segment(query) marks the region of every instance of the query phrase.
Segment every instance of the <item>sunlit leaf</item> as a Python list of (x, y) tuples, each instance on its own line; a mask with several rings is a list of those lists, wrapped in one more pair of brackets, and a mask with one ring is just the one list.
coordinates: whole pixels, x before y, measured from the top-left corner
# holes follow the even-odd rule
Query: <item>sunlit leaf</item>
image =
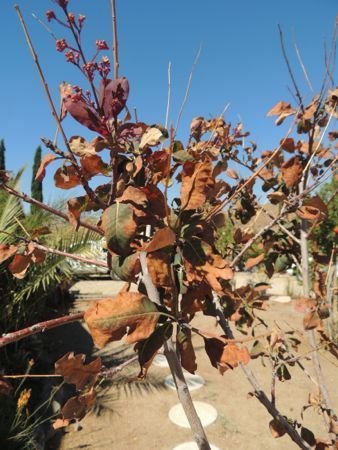
[(86, 310), (84, 318), (89, 329), (96, 346), (100, 348), (104, 347), (108, 342), (120, 340), (125, 334), (127, 343), (133, 343), (149, 337), (154, 330), (160, 314), (154, 303), (142, 294), (134, 292), (123, 292), (112, 298), (92, 302), (91, 306)]

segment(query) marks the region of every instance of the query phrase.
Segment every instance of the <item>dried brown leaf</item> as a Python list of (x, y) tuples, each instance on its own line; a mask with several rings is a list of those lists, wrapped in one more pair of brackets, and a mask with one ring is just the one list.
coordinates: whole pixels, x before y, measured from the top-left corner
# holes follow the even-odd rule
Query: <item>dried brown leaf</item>
[(172, 229), (168, 227), (163, 227), (165, 228), (158, 229), (154, 234), (151, 241), (146, 245), (145, 251), (148, 252), (153, 252), (161, 249), (168, 246), (173, 245), (176, 241), (176, 235)]
[(159, 317), (159, 313), (154, 303), (141, 293), (135, 292), (122, 292), (114, 297), (92, 302), (91, 306), (86, 311), (84, 317), (96, 346), (100, 348), (104, 347), (108, 342), (120, 340), (126, 334), (126, 343), (133, 343), (149, 337), (154, 330)]
[(0, 245), (0, 264), (12, 256), (17, 252), (18, 247), (14, 245), (3, 243), (1, 244)]
[(193, 163), (191, 162), (186, 162), (183, 166), (182, 176), (181, 195), (182, 209), (188, 210), (200, 208), (205, 202), (208, 196), (208, 192), (214, 185), (214, 180), (212, 176), (213, 168), (211, 159), (208, 157), (202, 162)]
[(297, 155), (284, 162), (281, 169), (282, 178), (288, 188), (292, 188), (296, 186), (300, 181), (302, 176), (303, 168), (301, 160)]
[(43, 157), (43, 158), (36, 174), (35, 179), (36, 180), (40, 182), (42, 182), (46, 174), (46, 168), (50, 163), (56, 159), (56, 156), (52, 154), (48, 154)]
[(233, 343), (223, 344), (225, 343), (216, 338), (204, 338), (206, 352), (210, 360), (213, 367), (217, 368), (222, 376), (225, 371), (229, 369), (233, 369), (240, 364), (247, 364), (250, 360), (250, 355), (248, 349), (245, 347), (240, 347)]
[(255, 257), (251, 258), (248, 259), (245, 264), (245, 269), (250, 269), (255, 266), (259, 264), (264, 261), (265, 255), (264, 253), (261, 254)]
[(102, 366), (101, 358), (97, 358), (88, 364), (85, 364), (85, 360), (86, 356), (83, 354), (74, 355), (74, 352), (69, 352), (57, 361), (55, 363), (55, 373), (63, 376), (66, 383), (74, 384), (77, 390), (83, 390), (85, 387), (94, 385)]

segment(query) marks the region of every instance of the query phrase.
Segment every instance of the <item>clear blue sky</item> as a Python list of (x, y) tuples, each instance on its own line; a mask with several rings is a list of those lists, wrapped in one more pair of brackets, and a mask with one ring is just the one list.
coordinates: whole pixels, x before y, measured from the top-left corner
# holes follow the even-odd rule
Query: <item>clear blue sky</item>
[[(272, 118), (266, 118), (266, 112), (280, 100), (292, 101), (288, 88), (291, 84), (280, 48), (277, 24), (281, 24), (294, 73), (307, 99), (312, 96), (304, 80), (294, 49), (294, 41), (298, 46), (314, 88), (318, 90), (324, 73), (324, 41), (329, 45), (338, 7), (336, 0), (256, 0), (229, 1), (225, 0), (172, 0), (167, 2), (151, 0), (117, 0), (118, 25), (120, 52), (120, 74), (130, 79), (131, 93), (128, 104), (130, 108), (137, 107), (139, 120), (149, 123), (164, 123), (167, 92), (167, 77), (168, 61), (172, 62), (172, 99), (170, 119), (175, 123), (195, 55), (201, 43), (202, 51), (193, 79), (190, 93), (181, 123), (179, 135), (185, 140), (191, 118), (198, 115), (210, 116), (220, 114), (225, 104), (231, 103), (225, 117), (234, 124), (241, 118), (246, 129), (252, 132), (251, 137), (263, 151), (277, 145), (286, 127), (274, 127)], [(0, 101), (1, 107), (0, 138), (5, 138), (7, 168), (15, 171), (27, 163), (27, 169), (22, 188), (29, 192), (32, 157), (42, 135), (53, 139), (55, 128), (37, 73), (29, 52), (11, 0), (0, 0), (1, 79)], [(50, 88), (58, 105), (58, 86), (63, 80), (84, 85), (76, 69), (65, 61), (63, 55), (56, 52), (54, 41), (30, 13), (35, 14), (44, 19), (46, 9), (59, 10), (50, 0), (18, 0), (37, 51)], [(110, 0), (69, 0), (69, 10), (87, 16), (83, 37), (88, 57), (93, 54), (96, 39), (111, 40)], [(44, 189), (46, 198), (56, 198), (62, 194), (71, 195), (71, 191), (54, 191), (52, 184), (52, 169), (45, 180)], [(90, 136), (83, 127), (67, 118), (66, 133)], [(52, 22), (52, 29), (59, 38), (68, 37), (65, 29)]]

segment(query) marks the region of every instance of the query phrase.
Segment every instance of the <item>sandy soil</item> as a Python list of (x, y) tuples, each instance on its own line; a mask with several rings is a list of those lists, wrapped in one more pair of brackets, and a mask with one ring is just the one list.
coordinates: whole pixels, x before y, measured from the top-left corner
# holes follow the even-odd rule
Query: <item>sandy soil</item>
[[(163, 380), (169, 373), (169, 368), (162, 368), (154, 365), (150, 368), (148, 381), (142, 383), (130, 381), (138, 374), (138, 366), (135, 364), (123, 372), (122, 377), (106, 384), (99, 397), (97, 408), (81, 421), (81, 430), (76, 432), (73, 426), (61, 437), (51, 442), (49, 449), (73, 450), (77, 449), (102, 450), (169, 450), (181, 443), (192, 440), (190, 430), (179, 427), (170, 422), (168, 415), (169, 409), (178, 402), (176, 392), (165, 387)], [(210, 442), (222, 450), (261, 450), (270, 449), (287, 450), (297, 448), (287, 436), (276, 439), (272, 439), (268, 425), (270, 416), (255, 398), (248, 397), (251, 387), (240, 368), (226, 372), (222, 377), (210, 364), (204, 350), (203, 340), (198, 336), (193, 337), (198, 363), (197, 373), (205, 379), (205, 386), (198, 390), (192, 392), (193, 400), (207, 402), (218, 410), (217, 420), (205, 429)], [(316, 393), (316, 386), (304, 373), (301, 369), (296, 366), (291, 369), (292, 380), (284, 383), (277, 382), (277, 406), (284, 415), (301, 422), (300, 414), (302, 406), (306, 404), (309, 393)], [(75, 305), (75, 309), (84, 309), (92, 297), (98, 298), (112, 295), (120, 286), (117, 282), (105, 281), (88, 281), (79, 284), (72, 289), (78, 290), (81, 297)], [(70, 325), (64, 328), (62, 336), (56, 336), (55, 346), (60, 350), (60, 344), (68, 342), (69, 350), (80, 352), (95, 353), (91, 340), (81, 325), (74, 329)], [(293, 327), (301, 329), (302, 315), (294, 311), (292, 302), (286, 304), (272, 303), (269, 311), (263, 313), (264, 320), (271, 323), (275, 318), (282, 328)], [(338, 401), (336, 385), (337, 377), (337, 364), (330, 355), (324, 354), (322, 360), (323, 371), (332, 395), (335, 408), (338, 409)], [(132, 348), (114, 343), (99, 353), (107, 366), (132, 354)], [(304, 415), (305, 425), (313, 431), (317, 437), (326, 437), (325, 428), (321, 417), (314, 410), (307, 410)], [(263, 366), (260, 360), (253, 360), (250, 365), (266, 392), (270, 393), (271, 375), (271, 368)], [(201, 316), (195, 320), (195, 326), (219, 333), (213, 318)], [(312, 361), (309, 359), (302, 362), (310, 374), (314, 376)], [(68, 351), (63, 344), (62, 351)], [(306, 353), (307, 348), (303, 347), (302, 352)]]

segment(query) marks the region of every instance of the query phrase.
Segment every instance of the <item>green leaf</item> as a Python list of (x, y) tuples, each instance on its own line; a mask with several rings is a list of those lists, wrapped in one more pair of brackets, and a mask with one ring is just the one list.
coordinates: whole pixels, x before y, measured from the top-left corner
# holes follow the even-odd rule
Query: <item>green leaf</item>
[(112, 273), (116, 275), (120, 280), (130, 282), (135, 281), (135, 275), (140, 272), (139, 254), (134, 253), (126, 257), (118, 256), (113, 256), (111, 260), (111, 267)]
[(107, 243), (107, 247), (112, 251), (122, 256), (127, 256), (130, 252), (130, 243), (136, 234), (137, 226), (134, 216), (134, 209), (132, 205), (123, 203), (116, 203), (106, 209), (102, 216), (102, 225)]

